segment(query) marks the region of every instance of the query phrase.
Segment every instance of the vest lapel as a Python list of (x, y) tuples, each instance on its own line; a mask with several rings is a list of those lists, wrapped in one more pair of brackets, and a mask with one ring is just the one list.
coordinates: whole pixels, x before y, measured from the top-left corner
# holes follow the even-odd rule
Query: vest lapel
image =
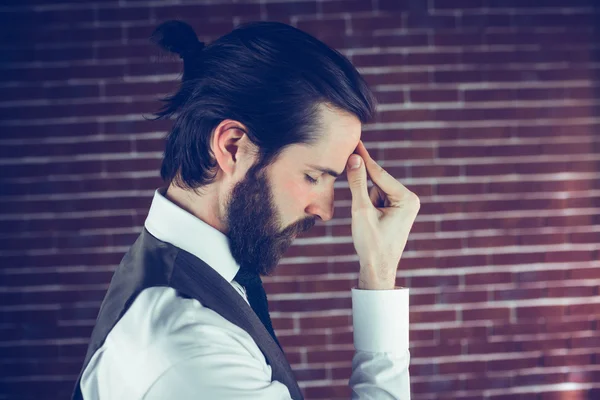
[(243, 299), (227, 281), (212, 268), (206, 264), (200, 259), (181, 249), (177, 257), (169, 285), (187, 296), (198, 299), (204, 306), (215, 311), (232, 323), (245, 330), (254, 340), (271, 366), (273, 373), (273, 379), (284, 383), (288, 388), (293, 399), (302, 399), (302, 394), (289, 364), (284, 354), (250, 306)]

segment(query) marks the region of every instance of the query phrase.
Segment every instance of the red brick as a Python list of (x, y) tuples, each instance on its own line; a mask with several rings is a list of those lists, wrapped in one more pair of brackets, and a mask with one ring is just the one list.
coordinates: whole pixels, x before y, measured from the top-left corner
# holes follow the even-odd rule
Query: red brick
[(515, 314), (518, 320), (533, 319), (544, 317), (561, 317), (566, 315), (566, 311), (567, 307), (560, 305), (554, 305), (552, 306), (529, 306), (517, 307), (515, 310)]
[(517, 91), (514, 89), (473, 89), (471, 90), (466, 90), (464, 93), (464, 97), (465, 101), (470, 102), (499, 101), (511, 101), (517, 99)]
[[(328, 384), (326, 385), (319, 385), (307, 387), (303, 389), (304, 397), (312, 399), (321, 399), (344, 398), (350, 398), (351, 394), (350, 387), (347, 385), (336, 385)], [(350, 375), (344, 375), (348, 377)]]
[(446, 71), (435, 71), (433, 75), (433, 81), (437, 83), (456, 83), (481, 82), (483, 79), (483, 72), (479, 70), (450, 70)]
[(94, 97), (98, 97), (100, 93), (99, 85), (93, 84), (83, 84), (79, 85), (71, 85), (47, 87), (29, 86), (9, 87), (3, 88), (3, 95), (7, 98), (14, 100), (54, 99), (76, 99)]
[(452, 29), (457, 27), (457, 17), (452, 15), (436, 15), (428, 13), (427, 14), (419, 12), (414, 12), (407, 15), (407, 27), (415, 29)]
[[(151, 7), (124, 7), (104, 8), (97, 8), (97, 14), (96, 19), (103, 22), (109, 21), (109, 22), (126, 20), (143, 21), (150, 21), (151, 13)], [(81, 21), (80, 19), (77, 20)]]
[(492, 292), (492, 299), (495, 301), (517, 300), (526, 299), (536, 299), (544, 297), (552, 297), (546, 295), (546, 290), (542, 288), (531, 288), (526, 288), (504, 289), (497, 289)]
[(436, 302), (437, 298), (435, 294), (431, 293), (423, 293), (421, 294), (411, 294), (410, 297), (410, 302), (411, 306), (432, 305), (436, 304)]
[(445, 310), (443, 311), (411, 311), (409, 317), (411, 324), (420, 323), (428, 323), (448, 321), (456, 321), (456, 311), (450, 310)]
[(379, 10), (384, 11), (404, 11), (410, 9), (410, 2), (407, 0), (379, 0), (377, 2)]
[(345, 327), (351, 326), (351, 315), (332, 315), (334, 316), (312, 317), (303, 317), (299, 318), (300, 329), (302, 330), (332, 328)]
[(510, 309), (505, 307), (499, 307), (495, 308), (480, 308), (466, 309), (462, 311), (462, 317), (463, 321), (484, 320), (504, 320), (508, 321), (510, 314)]
[(281, 330), (289, 330), (294, 329), (294, 318), (288, 317), (281, 317), (271, 316), (273, 326), (276, 331)]
[(414, 89), (410, 91), (410, 101), (415, 103), (426, 102), (424, 103), (431, 102), (435, 103), (440, 102), (455, 102), (459, 100), (458, 91), (454, 90), (420, 90)]
[[(591, 268), (573, 268), (568, 271), (568, 277), (571, 279), (600, 279), (600, 268), (593, 267)], [(592, 243), (599, 243), (597, 242), (589, 242)]]
[(534, 368), (540, 365), (540, 357), (519, 357), (517, 358), (503, 359), (487, 361), (484, 370), (489, 371), (509, 371), (521, 369)]
[[(351, 18), (352, 32), (370, 33), (374, 30), (383, 29), (399, 29), (403, 27), (402, 20), (402, 14), (391, 14), (387, 13), (383, 15), (371, 16), (358, 15)], [(368, 2), (362, 1), (363, 4), (368, 4)], [(330, 2), (326, 2), (325, 4)]]
[(484, 6), (483, 0), (434, 0), (433, 5), (434, 8), (443, 10), (452, 9), (465, 9), (480, 8)]
[(410, 329), (409, 335), (410, 341), (428, 341), (435, 340), (435, 336), (436, 336), (435, 330), (431, 329)]
[(510, 264), (517, 264), (536, 263), (540, 262), (544, 260), (545, 253), (540, 253), (533, 252), (529, 253), (510, 253), (498, 254), (492, 255), (491, 259), (492, 263), (505, 265)]
[(423, 177), (428, 177), (443, 176), (441, 177), (458, 176), (459, 174), (459, 167), (454, 165), (428, 165), (424, 166), (415, 166), (411, 168), (414, 176)]
[(402, 35), (384, 35), (373, 37), (373, 46), (381, 46), (385, 47), (390, 46), (415, 47), (428, 46), (428, 35), (423, 33), (414, 32), (410, 32)]
[(467, 354), (482, 354), (505, 353), (511, 353), (519, 351), (519, 344), (513, 340), (499, 341), (489, 341), (486, 340), (482, 341), (472, 341), (467, 344)]
[(472, 327), (443, 328), (439, 328), (439, 334), (440, 342), (444, 343), (447, 342), (458, 342), (463, 339), (482, 338), (486, 337), (488, 331), (485, 326), (474, 326)]
[(297, 28), (314, 35), (344, 35), (346, 30), (347, 22), (344, 18), (331, 17), (333, 18), (302, 20), (297, 22)]
[(441, 32), (433, 35), (433, 44), (440, 47), (447, 46), (470, 46), (481, 45), (485, 42), (483, 40), (483, 36), (477, 33), (471, 32), (462, 33), (446, 32)]
[(353, 243), (329, 243), (325, 244), (321, 244), (310, 246), (304, 246), (293, 244), (287, 251), (285, 255), (289, 257), (306, 256), (333, 256), (343, 254), (351, 254), (355, 252)]
[(395, 72), (371, 74), (364, 74), (363, 76), (369, 85), (390, 84), (411, 84), (428, 83), (430, 79), (430, 73), (425, 71), (413, 71), (409, 72)]
[(563, 383), (567, 381), (567, 374), (564, 372), (552, 372), (536, 373), (528, 372), (515, 375), (514, 380), (514, 385), (524, 386), (558, 384)]
[(458, 361), (460, 362), (449, 363), (451, 362), (443, 363), (439, 364), (438, 368), (440, 373), (445, 375), (465, 373), (480, 373), (486, 370), (486, 361)]
[(592, 363), (592, 356), (589, 354), (557, 354), (553, 355), (547, 354), (542, 357), (543, 361), (542, 360), (543, 365), (551, 367), (556, 366), (560, 367), (563, 366), (579, 366), (588, 365)]
[[(439, 195), (454, 195), (465, 194), (463, 195), (472, 194), (483, 194), (485, 191), (485, 183), (476, 183), (454, 184), (456, 183), (449, 184), (445, 184), (441, 183), (436, 185), (435, 193)], [(475, 238), (467, 238), (467, 242), (469, 242), (473, 239), (475, 240), (479, 240)]]
[(443, 345), (432, 345), (412, 346), (410, 350), (411, 357), (418, 358), (428, 358), (448, 356), (453, 356), (460, 355), (462, 351), (462, 346), (459, 344), (453, 344), (451, 345), (445, 344)]
[(583, 261), (590, 261), (597, 260), (597, 251), (591, 250), (583, 250), (581, 251), (563, 251), (547, 252), (545, 258), (547, 262), (560, 262)]
[(428, 251), (450, 249), (459, 249), (462, 247), (460, 239), (447, 238), (449, 239), (438, 239), (430, 240), (432, 239), (417, 241), (415, 240), (408, 243), (405, 249), (420, 251)]
[(508, 14), (496, 14), (489, 12), (482, 14), (464, 14), (459, 17), (458, 25), (467, 28), (475, 28), (484, 29), (483, 36), (484, 34), (484, 39), (490, 36), (497, 35), (495, 36), (503, 37), (504, 33), (494, 33), (496, 32), (489, 33), (484, 31), (491, 27), (510, 27), (512, 22), (512, 17)]
[(547, 287), (547, 293), (548, 297), (579, 297), (594, 296), (598, 294), (598, 286), (567, 286), (563, 287)]
[(319, 349), (321, 350), (308, 352), (307, 357), (308, 362), (311, 363), (333, 362), (336, 361), (347, 361), (351, 360), (354, 354), (354, 350), (331, 350)]
[(466, 285), (485, 285), (505, 283), (509, 283), (513, 282), (513, 277), (512, 273), (508, 272), (496, 272), (492, 273), (476, 273), (465, 275), (464, 279)]
[(269, 299), (269, 307), (271, 311), (288, 312), (324, 311), (345, 309), (349, 309), (351, 306), (351, 298), (347, 297), (341, 297), (339, 298), (336, 297), (332, 298), (315, 299), (291, 300), (277, 300)]
[(595, 315), (600, 314), (600, 302), (596, 300), (592, 302), (588, 302), (583, 304), (571, 304), (567, 306), (567, 310), (568, 315)]
[(467, 291), (461, 290), (457, 291), (445, 290), (440, 293), (439, 298), (439, 304), (448, 304), (471, 303), (477, 303), (486, 302), (488, 299), (488, 292), (484, 290), (482, 291)]
[(414, 122), (426, 120), (431, 120), (433, 115), (433, 111), (425, 109), (405, 109), (403, 110), (397, 110), (383, 111), (378, 113), (377, 118), (377, 122), (393, 122), (397, 121), (408, 122)]
[(294, 347), (324, 346), (328, 343), (328, 335), (324, 334), (310, 334), (304, 333), (301, 335), (293, 335), (295, 334), (287, 335), (279, 334), (277, 337), (282, 346), (287, 348)]
[[(593, 321), (585, 320), (574, 320), (570, 316), (569, 319), (554, 321), (556, 320), (549, 320), (544, 324), (545, 332), (552, 333), (574, 332), (592, 330), (594, 325)], [(575, 307), (569, 304), (567, 314), (572, 315), (571, 311), (571, 307)]]
[(543, 281), (551, 280), (553, 281), (557, 280), (561, 281), (565, 280), (567, 275), (567, 271), (558, 269), (554, 269), (552, 270), (536, 270), (520, 272), (516, 272), (516, 280), (519, 282), (530, 282), (537, 283)]
[(435, 276), (416, 276), (410, 277), (409, 286), (412, 287), (419, 287), (452, 286), (458, 286), (459, 282), (459, 277), (456, 275), (437, 275)]
[[(210, 15), (211, 18), (231, 18), (235, 16), (249, 16), (259, 19), (261, 10), (259, 3), (230, 3), (224, 2), (211, 4), (176, 5), (170, 4), (166, 6), (156, 6), (151, 9), (154, 15), (160, 16), (161, 20), (175, 19), (179, 19), (183, 18), (187, 21), (190, 16), (206, 16)], [(283, 3), (271, 3), (267, 5), (267, 12), (272, 12), (275, 10), (292, 10), (296, 12), (304, 8), (306, 4), (310, 4), (310, 2)]]
[(520, 321), (519, 323), (513, 324), (506, 324), (502, 323), (493, 325), (490, 331), (491, 331), (490, 338), (495, 338), (495, 336), (506, 336), (536, 334), (545, 333), (546, 331), (544, 325), (539, 323), (536, 321)]
[(514, 236), (503, 235), (505, 236), (483, 236), (471, 237), (466, 239), (466, 247), (473, 248), (498, 247), (518, 245), (518, 238)]
[(413, 146), (409, 148), (405, 147), (394, 148), (390, 147), (383, 149), (383, 158), (387, 160), (388, 159), (430, 159), (434, 157), (433, 149), (430, 147), (423, 147)]
[[(574, 389), (570, 390), (561, 390), (547, 392), (540, 394), (539, 400), (553, 400), (576, 399), (592, 399), (598, 396), (600, 393), (597, 389)], [(592, 375), (587, 373), (584, 375)]]
[(571, 343), (569, 347), (574, 348), (585, 348), (598, 349), (600, 346), (600, 338), (596, 335), (590, 335), (592, 336), (578, 337), (573, 337), (569, 339)]
[[(403, 91), (380, 91), (374, 92), (380, 104), (391, 103), (405, 103), (405, 97)], [(369, 131), (369, 135), (371, 134)]]
[(569, 343), (569, 339), (563, 338), (541, 339), (524, 340), (520, 341), (520, 345), (519, 348), (523, 351), (529, 352), (530, 351), (549, 351), (557, 349), (566, 349), (571, 347)]
[(512, 23), (518, 27), (529, 27), (533, 25), (540, 27), (572, 27), (589, 26), (594, 23), (594, 15), (591, 13), (583, 11), (579, 11), (579, 12), (565, 13), (560, 12), (539, 14), (515, 14)]
[(300, 282), (292, 281), (288, 282), (282, 281), (273, 281), (269, 279), (263, 279), (264, 288), (267, 294), (284, 293), (291, 293), (299, 291), (300, 287)]
[[(315, 15), (317, 12), (317, 6), (316, 1), (295, 1), (293, 2), (270, 2), (265, 4), (266, 11), (269, 18), (280, 16), (295, 15)], [(233, 8), (234, 7), (238, 6), (232, 4)]]

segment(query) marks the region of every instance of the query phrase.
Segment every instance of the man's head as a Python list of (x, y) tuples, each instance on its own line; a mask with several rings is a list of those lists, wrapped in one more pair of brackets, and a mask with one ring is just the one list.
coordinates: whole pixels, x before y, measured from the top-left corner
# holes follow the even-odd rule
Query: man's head
[[(267, 274), (273, 269), (296, 235), (312, 227), (316, 219), (329, 220), (333, 213), (333, 175), (342, 174), (348, 158), (358, 144), (362, 124), (371, 119), (375, 109), (375, 99), (360, 75), (346, 58), (311, 36), (290, 26), (274, 22), (260, 22), (243, 25), (204, 48), (185, 52), (183, 81), (180, 89), (157, 115), (161, 118), (177, 115), (168, 139), (160, 174), (173, 190), (186, 190), (187, 209), (229, 236), (232, 253), (237, 262), (244, 268)], [(158, 28), (155, 35), (163, 47), (183, 53), (181, 42), (198, 43), (190, 27), (181, 23), (169, 22)]]
[(269, 274), (297, 235), (311, 228), (317, 218), (327, 222), (333, 217), (334, 183), (337, 175), (342, 175), (348, 158), (360, 140), (361, 124), (354, 116), (322, 107), (323, 133), (317, 142), (311, 145), (295, 144), (287, 146), (272, 164), (261, 168), (254, 162), (253, 151), (242, 150), (237, 146), (253, 146), (242, 131), (236, 131), (235, 127), (228, 132), (217, 129), (213, 144), (214, 154), (220, 169), (217, 179), (224, 190), (226, 200), (221, 211), (225, 218), (224, 226), (231, 243), (232, 253), (240, 265), (250, 265), (263, 275)]

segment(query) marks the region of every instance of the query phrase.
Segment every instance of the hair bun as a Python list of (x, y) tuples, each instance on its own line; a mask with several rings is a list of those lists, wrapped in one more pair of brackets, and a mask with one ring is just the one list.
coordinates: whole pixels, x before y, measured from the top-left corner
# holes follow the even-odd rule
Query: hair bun
[(204, 47), (204, 43), (199, 41), (195, 32), (189, 24), (182, 21), (172, 20), (163, 23), (156, 28), (151, 35), (150, 40), (168, 51), (178, 54), (182, 59), (191, 54), (202, 49)]

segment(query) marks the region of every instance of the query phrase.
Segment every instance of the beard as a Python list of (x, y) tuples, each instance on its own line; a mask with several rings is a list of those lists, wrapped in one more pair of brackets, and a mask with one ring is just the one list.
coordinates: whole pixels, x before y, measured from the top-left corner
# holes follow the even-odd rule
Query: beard
[(252, 167), (245, 178), (236, 184), (229, 195), (226, 213), (230, 249), (233, 257), (243, 270), (261, 275), (270, 275), (277, 265), (283, 254), (291, 245), (296, 235), (312, 228), (315, 223), (315, 217), (306, 218), (280, 230), (281, 222), (274, 200), (271, 186), (266, 176), (265, 168), (256, 169)]

